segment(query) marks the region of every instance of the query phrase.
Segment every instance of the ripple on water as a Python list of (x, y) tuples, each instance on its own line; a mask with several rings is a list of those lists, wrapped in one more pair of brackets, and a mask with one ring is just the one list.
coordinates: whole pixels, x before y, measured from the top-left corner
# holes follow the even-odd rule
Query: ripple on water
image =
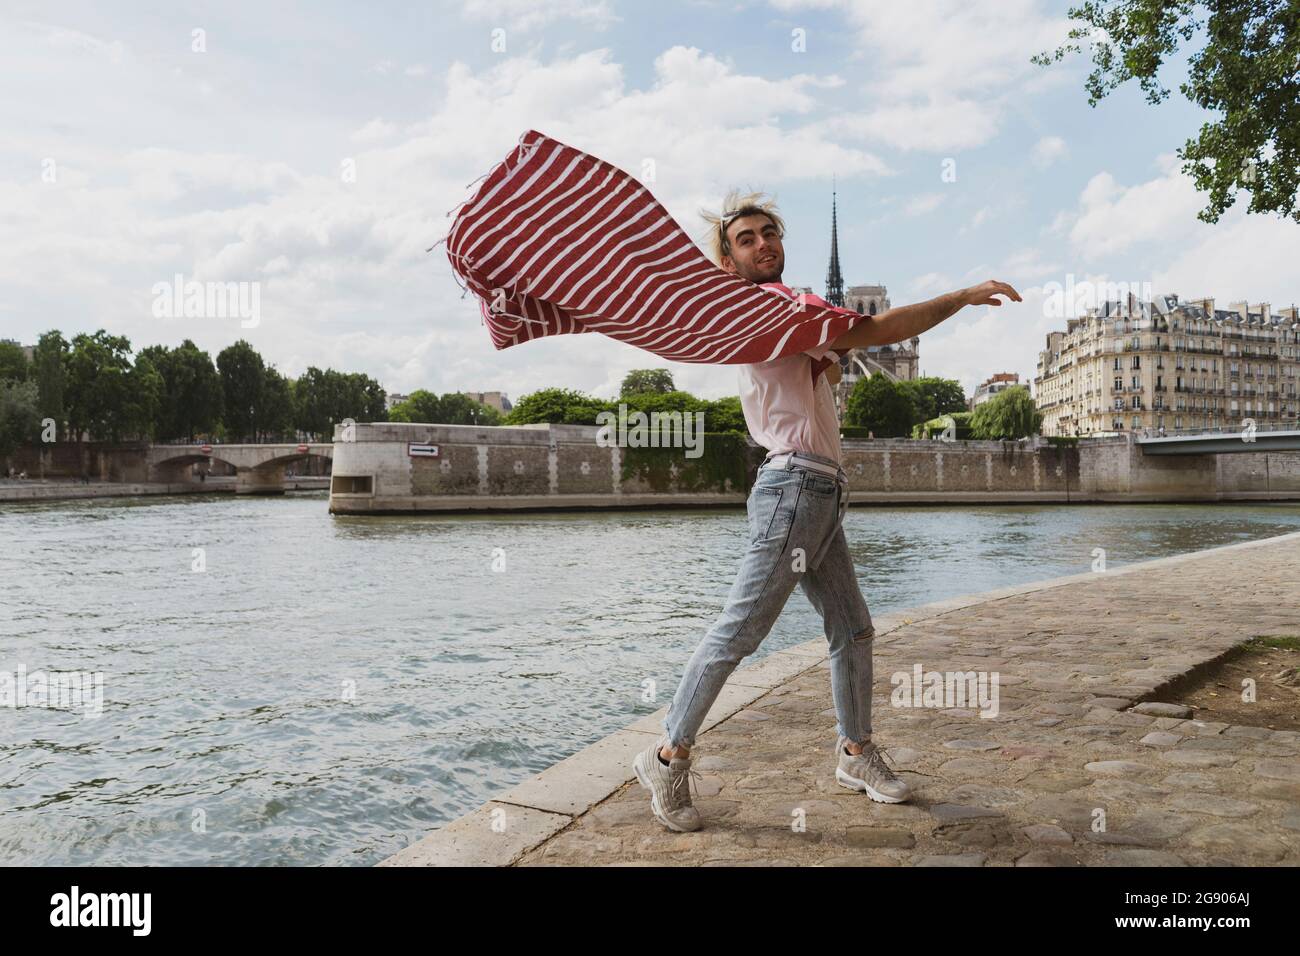
[[(746, 534), (744, 510), (366, 519), (329, 517), (323, 495), (279, 498), (122, 499), (5, 509), (0, 565), (0, 667), (101, 670), (106, 711), (96, 719), (39, 708), (0, 709), (0, 863), (192, 865), (368, 865), (602, 736), (668, 703), (686, 660), (726, 600)], [(933, 508), (854, 507), (845, 522), (850, 549), (873, 613), (1091, 568), (1096, 547), (1115, 565), (1300, 529), (1300, 508), (1262, 505)], [(821, 634), (820, 620), (797, 590), (758, 656)], [(205, 547), (206, 571), (191, 572), (193, 547)], [(493, 571), (495, 548), (505, 555), (505, 571)]]

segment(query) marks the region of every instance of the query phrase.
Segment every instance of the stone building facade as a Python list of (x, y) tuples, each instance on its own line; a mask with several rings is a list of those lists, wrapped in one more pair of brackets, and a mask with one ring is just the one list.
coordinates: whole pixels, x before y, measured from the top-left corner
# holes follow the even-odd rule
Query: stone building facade
[(1038, 360), (1034, 383), (1035, 403), (1043, 415), (1042, 435), (1101, 435), (1131, 431), (1172, 431), (1241, 426), (1248, 417), (1259, 424), (1296, 420), (1298, 411), (1297, 386), (1300, 381), (1300, 320), (1295, 306), (1274, 312), (1267, 302), (1252, 306), (1243, 301), (1218, 310), (1213, 298), (1180, 301), (1177, 295), (1155, 296), (1147, 303), (1130, 294), (1125, 301), (1108, 301), (1078, 317), (1067, 318), (1065, 330), (1049, 332)]

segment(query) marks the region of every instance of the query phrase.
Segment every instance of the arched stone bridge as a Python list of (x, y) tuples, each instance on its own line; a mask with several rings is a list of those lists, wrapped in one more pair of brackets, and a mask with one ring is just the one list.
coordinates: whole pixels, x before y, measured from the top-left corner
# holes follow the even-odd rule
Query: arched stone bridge
[(299, 444), (223, 444), (201, 445), (151, 445), (147, 457), (149, 481), (176, 483), (190, 481), (190, 469), (197, 463), (215, 461), (226, 463), (236, 469), (236, 494), (274, 494), (283, 492), (284, 469), (286, 465), (313, 457), (333, 459), (333, 443), (303, 443)]

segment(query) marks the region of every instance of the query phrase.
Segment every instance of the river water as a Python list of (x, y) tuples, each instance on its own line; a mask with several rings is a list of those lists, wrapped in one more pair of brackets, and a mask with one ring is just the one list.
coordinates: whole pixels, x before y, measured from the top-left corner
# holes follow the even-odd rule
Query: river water
[[(208, 495), (0, 505), (0, 672), (102, 672), (103, 711), (0, 706), (0, 864), (371, 865), (437, 826), (670, 700), (686, 660), (723, 605), (746, 541), (743, 509), (423, 517), (331, 517), (322, 492), (271, 498)], [(846, 519), (847, 536), (872, 613), (1090, 569), (1095, 548), (1104, 548), (1109, 566), (1300, 530), (1300, 505), (1264, 504), (854, 507)], [(755, 659), (821, 634), (818, 617), (798, 590)]]

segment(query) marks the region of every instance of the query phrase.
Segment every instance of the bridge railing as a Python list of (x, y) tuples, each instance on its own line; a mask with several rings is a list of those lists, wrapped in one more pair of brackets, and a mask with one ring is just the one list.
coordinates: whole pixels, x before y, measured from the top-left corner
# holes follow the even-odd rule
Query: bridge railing
[[(1161, 429), (1143, 428), (1137, 434), (1137, 440), (1180, 437), (1239, 435), (1247, 432), (1247, 426), (1243, 418), (1243, 424), (1210, 428), (1201, 427), (1177, 429)], [(1300, 420), (1282, 421), (1261, 421), (1255, 420), (1253, 429), (1255, 434), (1267, 432), (1292, 431), (1300, 431)]]

